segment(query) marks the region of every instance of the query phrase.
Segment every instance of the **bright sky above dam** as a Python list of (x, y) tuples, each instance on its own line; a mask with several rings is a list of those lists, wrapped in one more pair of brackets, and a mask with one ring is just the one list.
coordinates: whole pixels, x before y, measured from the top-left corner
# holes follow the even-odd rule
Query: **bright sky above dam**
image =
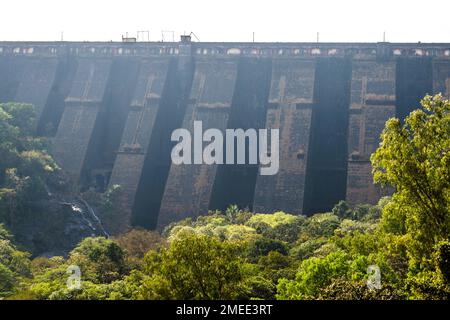
[[(136, 36), (137, 31), (149, 31), (150, 41), (162, 41), (162, 31), (173, 31), (175, 41), (179, 40), (179, 34), (194, 32), (201, 41), (209, 42), (236, 41), (251, 42), (255, 32), (255, 42), (315, 42), (319, 31), (319, 42), (375, 42), (383, 40), (383, 32), (386, 32), (386, 42), (450, 42), (450, 0), (406, 1), (384, 0), (371, 1), (355, 0), (310, 0), (306, 1), (284, 0), (267, 1), (263, 0), (101, 0), (0, 0), (0, 41), (59, 41), (62, 37), (66, 41), (121, 41), (121, 35)], [(165, 41), (172, 41), (172, 32), (164, 32)]]

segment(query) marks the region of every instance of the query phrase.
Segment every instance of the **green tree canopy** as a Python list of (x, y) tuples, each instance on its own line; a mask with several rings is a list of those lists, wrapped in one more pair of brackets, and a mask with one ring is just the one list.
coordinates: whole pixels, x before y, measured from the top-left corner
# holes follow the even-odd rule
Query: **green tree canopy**
[(80, 267), (83, 279), (87, 279), (95, 283), (108, 283), (121, 278), (126, 273), (127, 269), (125, 262), (125, 256), (122, 248), (113, 241), (102, 237), (89, 238), (85, 238), (70, 254), (69, 263)]
[(227, 241), (221, 241), (215, 237), (187, 233), (183, 236), (178, 237), (172, 241), (168, 249), (161, 249), (160, 253), (151, 250), (144, 258), (144, 267), (149, 277), (144, 281), (141, 291), (141, 297), (157, 299), (231, 299), (240, 296), (242, 276), (240, 266), (241, 262), (237, 252), (240, 245)]
[(39, 138), (33, 137), (34, 128), (35, 110), (33, 106), (28, 104), (12, 103), (0, 104), (0, 221), (10, 225), (26, 212), (26, 201), (40, 198), (45, 192), (44, 184), (48, 178), (49, 174), (57, 170), (57, 166), (51, 157), (47, 152), (46, 147), (45, 140)]
[(445, 99), (440, 95), (426, 96), (421, 102), (423, 108), (413, 111), (405, 120), (403, 125), (398, 118), (389, 119), (381, 136), (380, 146), (371, 158), (373, 169), (374, 181), (383, 185), (390, 185), (396, 188), (392, 200), (384, 209), (383, 214), (387, 226), (394, 230), (408, 232), (413, 240), (410, 250), (413, 266), (420, 268), (425, 266), (431, 262), (434, 245), (441, 240), (449, 239), (450, 231), (450, 101)]

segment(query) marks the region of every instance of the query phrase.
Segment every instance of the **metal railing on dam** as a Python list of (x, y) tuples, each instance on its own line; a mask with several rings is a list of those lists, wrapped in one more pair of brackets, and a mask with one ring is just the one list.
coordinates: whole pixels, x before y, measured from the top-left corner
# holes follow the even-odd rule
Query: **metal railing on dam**
[(235, 55), (253, 57), (326, 57), (344, 57), (374, 57), (378, 56), (407, 57), (417, 56), (440, 57), (450, 57), (450, 44), (446, 43), (391, 43), (387, 42), (371, 43), (260, 43), (229, 42), (225, 43), (217, 42), (136, 42), (132, 43), (116, 42), (65, 42), (0, 42), (0, 55), (50, 56), (63, 56), (68, 54), (87, 57), (104, 56), (143, 56), (178, 55), (186, 53), (186, 45), (192, 55), (220, 56)]

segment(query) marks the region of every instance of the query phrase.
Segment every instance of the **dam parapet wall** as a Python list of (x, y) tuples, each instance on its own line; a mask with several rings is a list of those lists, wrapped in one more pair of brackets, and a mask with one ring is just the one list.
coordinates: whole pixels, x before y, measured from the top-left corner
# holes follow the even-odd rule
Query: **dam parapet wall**
[(446, 43), (391, 43), (387, 42), (371, 43), (274, 43), (242, 42), (141, 42), (130, 43), (118, 42), (0, 42), (0, 56), (10, 56), (63, 57), (69, 55), (81, 57), (106, 57), (129, 56), (141, 57), (167, 55), (172, 56), (182, 55), (187, 49), (192, 56), (237, 56), (260, 57), (330, 57), (375, 58), (420, 57), (450, 58), (450, 44)]

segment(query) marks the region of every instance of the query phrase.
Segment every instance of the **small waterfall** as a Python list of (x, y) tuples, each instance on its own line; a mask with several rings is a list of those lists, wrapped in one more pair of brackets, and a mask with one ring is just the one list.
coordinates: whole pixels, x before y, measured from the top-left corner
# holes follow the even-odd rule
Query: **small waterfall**
[(58, 202), (63, 205), (70, 206), (73, 212), (78, 212), (83, 221), (85, 221), (88, 226), (94, 231), (98, 231), (96, 229), (88, 218), (85, 216), (84, 211), (78, 204), (69, 202)]
[[(98, 227), (99, 227), (100, 231), (105, 237), (109, 238), (110, 235), (108, 233), (104, 228), (100, 219), (95, 213), (94, 209), (82, 198), (78, 196), (78, 199), (84, 207), (83, 209), (78, 203), (72, 202), (58, 202), (63, 205), (70, 206), (73, 212), (79, 213), (79, 214), (83, 221), (85, 221), (88, 226), (95, 232), (97, 232), (97, 229), (92, 222), (93, 220)], [(89, 213), (89, 217), (86, 216), (86, 212)]]
[(100, 219), (95, 213), (94, 209), (80, 196), (79, 198), (80, 200), (84, 205), (89, 213), (94, 219), (97, 223), (100, 228), (101, 231), (108, 239), (110, 235), (108, 233), (104, 228)]

